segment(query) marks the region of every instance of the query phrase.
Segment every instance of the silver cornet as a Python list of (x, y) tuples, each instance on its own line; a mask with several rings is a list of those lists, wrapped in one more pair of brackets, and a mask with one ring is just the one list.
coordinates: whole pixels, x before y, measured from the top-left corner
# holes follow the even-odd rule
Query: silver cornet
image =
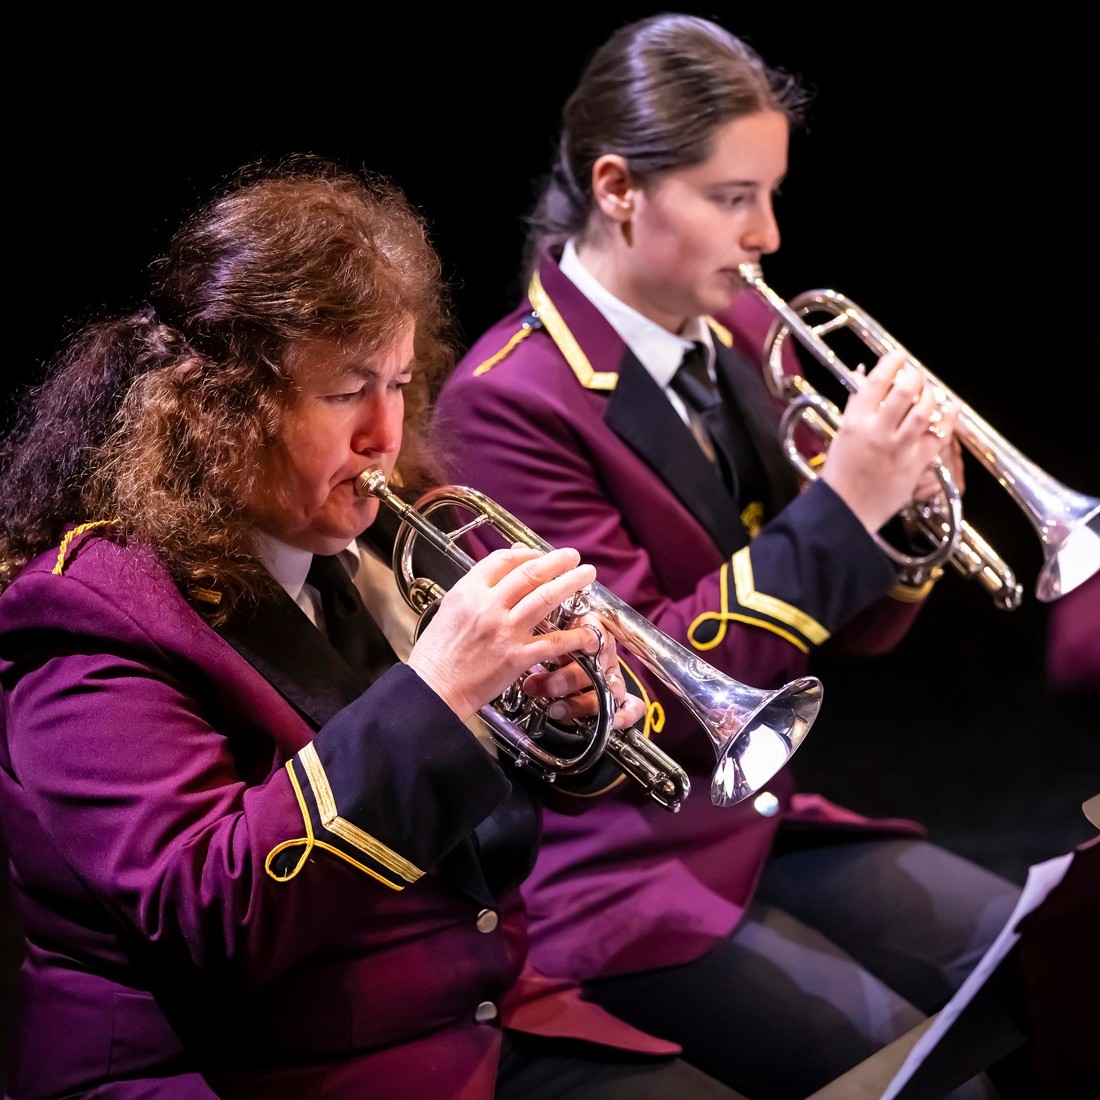
[[(630, 651), (680, 699), (702, 725), (719, 760), (711, 779), (711, 800), (718, 807), (732, 806), (753, 794), (779, 771), (804, 739), (821, 706), (822, 684), (813, 676), (800, 677), (773, 691), (750, 688), (726, 676), (666, 635), (597, 582), (560, 607), (558, 617), (545, 620), (541, 630), (552, 630), (576, 615), (591, 610), (598, 614), (621, 646)], [(478, 712), (489, 726), (493, 742), (520, 766), (533, 770), (546, 782), (587, 771), (606, 755), (621, 771), (643, 785), (649, 796), (675, 813), (691, 790), (687, 772), (637, 729), (617, 730), (613, 726), (615, 700), (597, 661), (582, 652), (574, 655), (593, 682), (599, 712), (589, 724), (586, 746), (574, 757), (557, 757), (538, 743), (546, 717), (536, 701), (524, 695), (517, 685)], [(389, 489), (384, 473), (368, 469), (355, 480), (358, 494), (377, 497), (401, 518), (393, 553), (393, 568), (401, 594), (423, 622), (446, 590), (436, 579), (417, 575), (413, 563), (416, 536), (423, 536), (446, 560), (465, 573), (475, 562), (458, 544), (459, 538), (485, 523), (511, 543), (520, 543), (547, 553), (552, 547), (484, 494), (465, 486), (447, 486), (429, 491), (411, 506)], [(438, 509), (462, 510), (474, 517), (462, 526), (446, 532), (428, 519)]]
[[(810, 290), (786, 303), (763, 281), (759, 265), (746, 263), (739, 266), (740, 277), (778, 314), (764, 343), (771, 392), (788, 404), (781, 421), (782, 441), (789, 459), (805, 478), (815, 476), (793, 440), (799, 422), (830, 439), (840, 424), (840, 411), (797, 374), (785, 373), (782, 357), (784, 341), (791, 333), (852, 393), (860, 387), (862, 375), (844, 364), (824, 337), (847, 327), (877, 356), (899, 349), (935, 389), (940, 404), (952, 403), (961, 407), (955, 436), (1010, 495), (1034, 526), (1043, 545), (1044, 559), (1034, 591), (1039, 601), (1050, 602), (1074, 589), (1100, 569), (1100, 500), (1069, 489), (1026, 458), (853, 302), (833, 290)], [(944, 493), (938, 505), (912, 500), (901, 514), (911, 528), (930, 539), (932, 547), (925, 556), (909, 556), (879, 539), (881, 548), (899, 565), (899, 575), (910, 583), (921, 584), (939, 564), (949, 561), (964, 577), (976, 577), (1001, 609), (1012, 610), (1020, 605), (1021, 589), (1012, 570), (962, 517), (960, 494), (947, 468), (937, 461), (934, 468)]]

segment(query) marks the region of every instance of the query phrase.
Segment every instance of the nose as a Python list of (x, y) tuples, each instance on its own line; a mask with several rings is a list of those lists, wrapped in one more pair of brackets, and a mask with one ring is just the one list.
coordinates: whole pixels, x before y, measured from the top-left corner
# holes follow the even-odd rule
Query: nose
[(766, 255), (776, 252), (780, 245), (780, 233), (773, 203), (769, 198), (761, 203), (757, 216), (746, 231), (742, 244), (746, 251)]
[(400, 393), (379, 393), (371, 400), (363, 402), (353, 436), (352, 446), (355, 453), (371, 457), (380, 458), (396, 454), (401, 445), (404, 410), (404, 403)]

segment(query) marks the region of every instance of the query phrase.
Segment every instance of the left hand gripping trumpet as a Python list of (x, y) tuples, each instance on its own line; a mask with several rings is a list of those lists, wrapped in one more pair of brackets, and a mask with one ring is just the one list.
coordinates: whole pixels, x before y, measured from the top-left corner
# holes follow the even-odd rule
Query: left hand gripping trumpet
[[(831, 289), (805, 291), (787, 303), (764, 281), (759, 264), (742, 263), (739, 267), (740, 277), (777, 315), (763, 344), (767, 381), (774, 396), (787, 403), (780, 425), (781, 440), (789, 460), (806, 479), (816, 476), (798, 449), (793, 430), (802, 422), (827, 441), (840, 425), (841, 412), (799, 374), (786, 372), (783, 361), (784, 343), (790, 335), (852, 393), (860, 387), (860, 373), (843, 362), (825, 337), (846, 330), (877, 357), (897, 348), (936, 390), (940, 405), (955, 403), (961, 408), (956, 435), (960, 442), (1009, 494), (1034, 527), (1042, 543), (1043, 561), (1034, 590), (1040, 602), (1054, 602), (1100, 570), (1100, 499), (1070, 489), (1026, 457), (850, 299)], [(950, 563), (964, 577), (977, 579), (1001, 610), (1018, 608), (1023, 593), (1013, 571), (982, 536), (963, 518), (960, 493), (945, 465), (937, 461), (933, 467), (942, 487), (942, 502), (911, 501), (900, 515), (931, 545), (924, 555), (909, 555), (875, 536), (882, 550), (897, 563), (900, 578), (912, 584), (922, 584), (942, 563)]]
[[(751, 688), (723, 674), (667, 635), (597, 582), (561, 606), (556, 618), (545, 620), (544, 630), (554, 629), (565, 619), (590, 610), (599, 615), (620, 646), (634, 655), (679, 699), (702, 725), (718, 758), (709, 789), (713, 804), (720, 807), (735, 805), (756, 792), (782, 768), (806, 736), (821, 706), (822, 684), (816, 677), (802, 676), (773, 691)], [(494, 743), (519, 766), (530, 768), (547, 782), (587, 771), (605, 756), (665, 808), (676, 813), (690, 792), (690, 779), (680, 766), (637, 729), (614, 729), (615, 700), (598, 662), (585, 653), (573, 654), (588, 674), (597, 693), (598, 713), (585, 723), (587, 744), (575, 757), (558, 757), (538, 743), (545, 716), (536, 702), (514, 687), (478, 712), (489, 726)], [(399, 516), (400, 523), (393, 550), (393, 568), (401, 594), (423, 622), (446, 590), (438, 580), (417, 575), (413, 564), (415, 540), (420, 535), (459, 571), (468, 571), (475, 561), (457, 542), (468, 532), (486, 523), (506, 540), (548, 553), (552, 547), (484, 494), (465, 486), (446, 486), (431, 490), (411, 506), (390, 489), (381, 470), (367, 470), (356, 479), (357, 493), (376, 497)], [(473, 520), (447, 532), (428, 518), (439, 509), (464, 510)]]

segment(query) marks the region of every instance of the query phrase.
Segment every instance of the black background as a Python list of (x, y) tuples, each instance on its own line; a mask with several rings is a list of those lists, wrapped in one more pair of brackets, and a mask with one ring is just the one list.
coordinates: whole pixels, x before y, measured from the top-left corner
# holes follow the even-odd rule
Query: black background
[[(578, 22), (573, 8), (522, 8), (493, 19), (477, 10), (313, 4), (284, 9), (169, 4), (129, 18), (30, 12), (10, 40), (9, 135), (8, 328), (16, 334), (2, 385), (7, 399), (36, 378), (62, 339), (87, 315), (127, 310), (143, 297), (146, 265), (191, 207), (244, 161), (283, 153), (322, 152), (393, 176), (429, 218), (468, 340), (513, 304), (524, 213), (553, 148), (558, 112), (587, 55), (615, 27), (666, 5), (593, 5)], [(851, 296), (1039, 467), (1076, 490), (1100, 496), (1095, 251), (1096, 98), (1089, 36), (1054, 6), (1017, 20), (962, 15), (959, 6), (884, 7), (870, 20), (833, 7), (800, 16), (786, 5), (726, 11), (691, 4), (680, 9), (717, 17), (815, 90), (808, 126), (792, 141), (790, 175), (777, 206), (784, 246), (764, 267), (769, 283), (788, 298), (809, 287), (833, 287)], [(1047, 611), (1030, 592), (1042, 557), (1035, 529), (987, 473), (969, 465), (966, 515), (1016, 570), (1028, 593), (1022, 609), (998, 612), (977, 585), (949, 572), (905, 643), (891, 656), (849, 663), (823, 654), (815, 670), (826, 684), (822, 715), (794, 763), (803, 783), (864, 812), (917, 817), (934, 839), (1022, 882), (1027, 868), (1094, 834), (1079, 805), (1100, 788), (1100, 723), (1089, 707), (1053, 696), (1042, 673)]]

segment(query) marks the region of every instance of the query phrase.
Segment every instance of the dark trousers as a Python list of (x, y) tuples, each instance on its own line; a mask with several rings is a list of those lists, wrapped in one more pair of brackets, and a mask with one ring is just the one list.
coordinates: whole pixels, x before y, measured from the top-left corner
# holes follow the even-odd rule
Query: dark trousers
[[(754, 903), (732, 935), (691, 964), (588, 982), (585, 995), (636, 1026), (682, 1045), (685, 1059), (755, 1100), (801, 1100), (905, 1033), (943, 1006), (982, 956), (1010, 916), (1020, 888), (981, 867), (922, 840), (891, 838), (821, 844), (779, 852), (771, 858)], [(982, 1079), (962, 1088), (957, 1096), (989, 1096), (988, 1084)]]

